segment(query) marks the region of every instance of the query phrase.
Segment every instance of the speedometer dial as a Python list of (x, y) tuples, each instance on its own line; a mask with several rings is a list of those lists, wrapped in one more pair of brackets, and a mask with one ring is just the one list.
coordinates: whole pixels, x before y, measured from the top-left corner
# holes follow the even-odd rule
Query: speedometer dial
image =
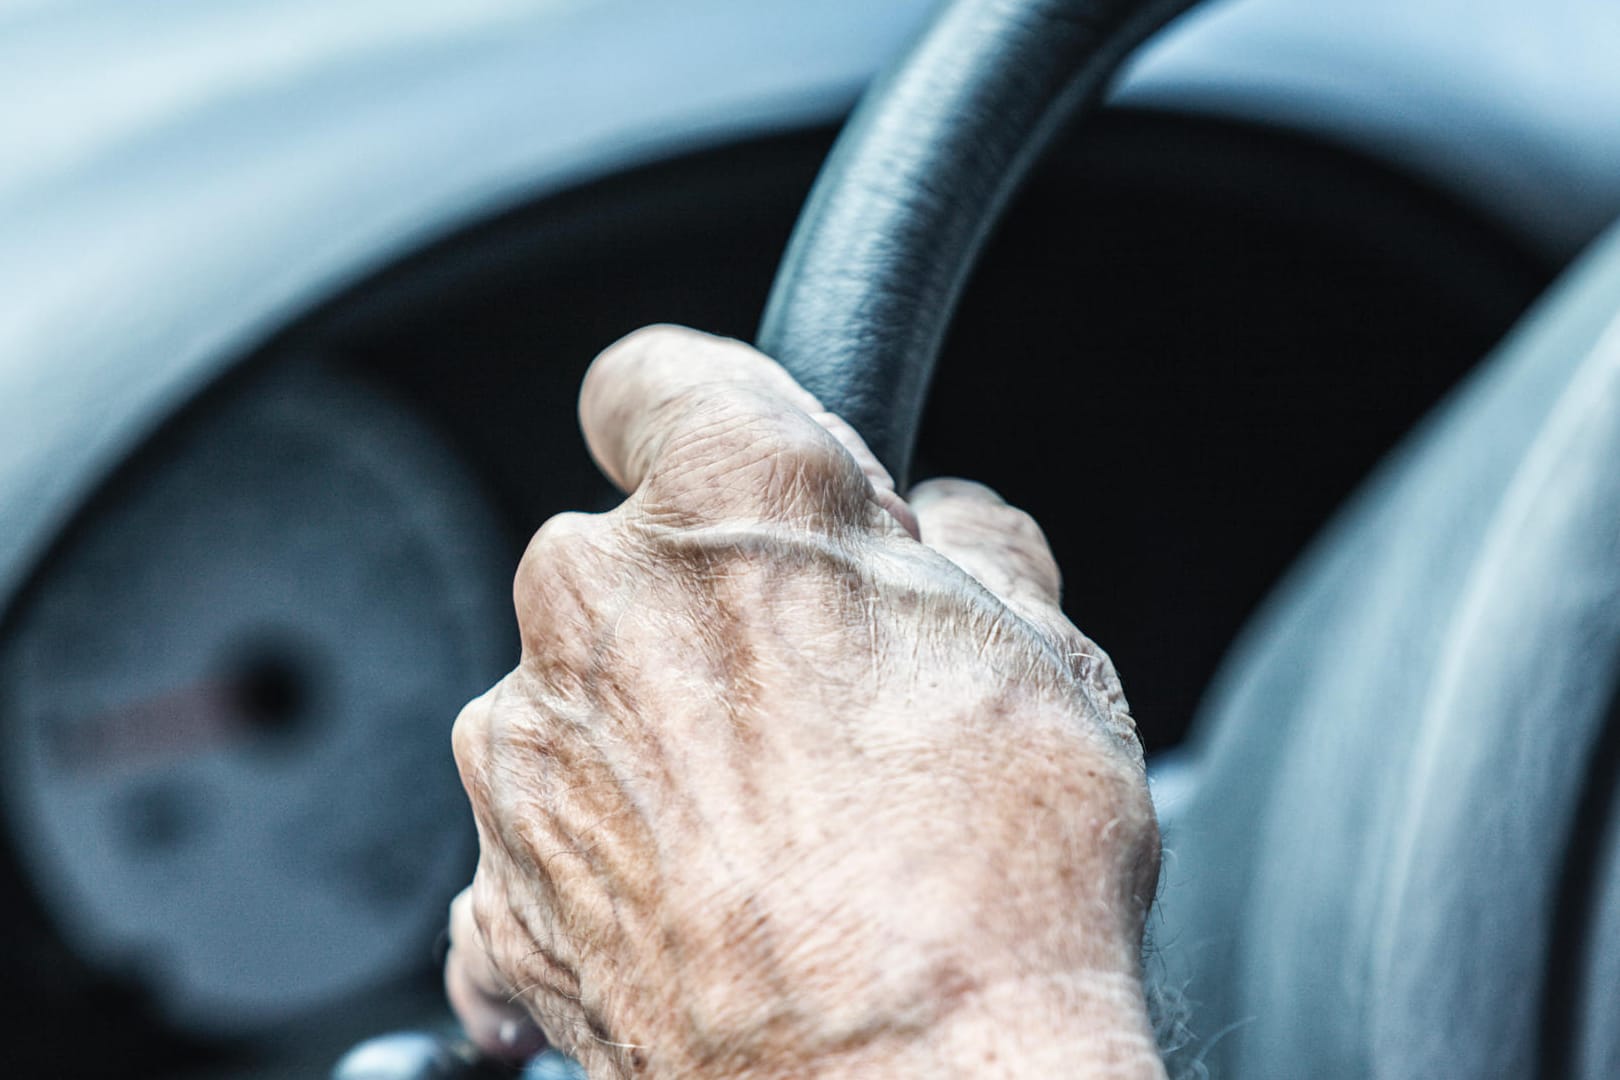
[(421, 964), (451, 895), (470, 873), (475, 844), (449, 750), (449, 726), (461, 702), (489, 684), (511, 658), (510, 567), (494, 516), (455, 457), (424, 424), (359, 381), (307, 364), (265, 375), (224, 404), (162, 437), (53, 556), (0, 644), (0, 704), (6, 824), (25, 873), (67, 947), (96, 972), (133, 973), (172, 1024), (195, 1035), (247, 1034)]

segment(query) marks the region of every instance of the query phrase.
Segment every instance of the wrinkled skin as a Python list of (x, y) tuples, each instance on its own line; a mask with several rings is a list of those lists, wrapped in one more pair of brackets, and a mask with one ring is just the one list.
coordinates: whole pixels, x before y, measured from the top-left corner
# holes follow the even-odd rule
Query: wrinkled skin
[(629, 337), (596, 360), (583, 387), (580, 416), (593, 456), (629, 497), (612, 513), (555, 517), (532, 539), (514, 583), (524, 653), (517, 668), (458, 717), (453, 746), (478, 824), (482, 855), (473, 885), (454, 905), (447, 989), (470, 1034), (490, 1051), (517, 1057), (541, 1044), (528, 1016), (596, 1077), (725, 1077), (1160, 1074), (1141, 1003), (1139, 956), (1143, 920), (1158, 877), (1158, 838), (1133, 725), (1109, 660), (1058, 611), (1059, 574), (1038, 526), (983, 487), (956, 480), (923, 485), (904, 503), (858, 437), (772, 362), (742, 344), (658, 327)]

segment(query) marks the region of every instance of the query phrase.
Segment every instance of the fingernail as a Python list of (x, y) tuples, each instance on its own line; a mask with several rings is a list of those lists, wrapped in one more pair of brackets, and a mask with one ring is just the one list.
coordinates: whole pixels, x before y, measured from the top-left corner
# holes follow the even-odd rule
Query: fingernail
[(536, 1025), (526, 1019), (508, 1018), (500, 1022), (497, 1033), (497, 1037), (502, 1047), (514, 1057), (531, 1055), (539, 1052), (545, 1045), (543, 1036)]

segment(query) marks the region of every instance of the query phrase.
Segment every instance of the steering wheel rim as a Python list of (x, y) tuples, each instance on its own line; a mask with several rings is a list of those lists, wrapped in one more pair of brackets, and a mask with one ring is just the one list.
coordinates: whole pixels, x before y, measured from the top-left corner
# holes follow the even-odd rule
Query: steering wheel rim
[(1112, 76), (1137, 47), (1198, 0), (958, 0), (947, 5), (910, 54), (872, 85), (834, 145), (793, 232), (768, 300), (756, 342), (823, 402), (853, 425), (904, 491), (934, 365), (960, 296), (985, 242), (1030, 170), (1057, 134), (1104, 95)]

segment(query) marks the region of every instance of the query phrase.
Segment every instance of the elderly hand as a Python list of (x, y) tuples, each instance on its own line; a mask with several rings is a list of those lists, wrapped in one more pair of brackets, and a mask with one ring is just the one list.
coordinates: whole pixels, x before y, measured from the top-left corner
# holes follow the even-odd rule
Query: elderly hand
[(524, 653), (517, 668), (458, 717), (453, 747), (477, 819), (482, 855), (472, 886), (454, 905), (448, 991), (470, 1034), (490, 1051), (520, 1054), (538, 1043), (526, 1016), (597, 1077), (726, 1077), (1161, 1074), (1144, 1010), (1139, 969), (1142, 925), (1158, 874), (1158, 838), (1133, 725), (1109, 659), (1060, 614), (1058, 572), (1038, 526), (986, 489), (959, 480), (923, 484), (905, 503), (857, 436), (772, 362), (745, 345), (675, 328), (639, 332), (603, 353), (586, 376), (579, 410), (591, 453), (629, 497), (610, 514), (556, 516), (532, 539), (514, 583)]

